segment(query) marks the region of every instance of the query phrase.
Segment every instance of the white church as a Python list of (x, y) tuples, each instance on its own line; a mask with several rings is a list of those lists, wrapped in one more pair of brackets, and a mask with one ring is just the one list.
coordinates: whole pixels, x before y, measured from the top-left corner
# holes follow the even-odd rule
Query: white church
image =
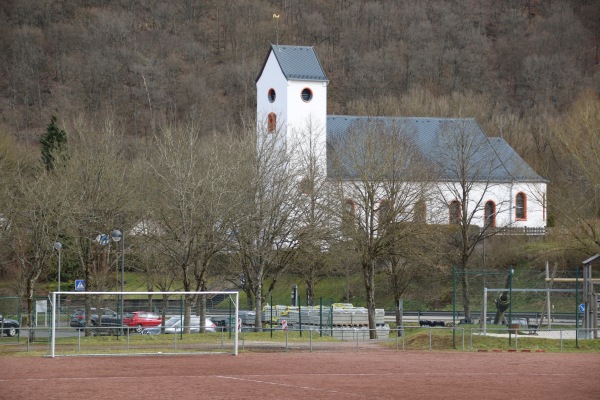
[[(546, 200), (547, 180), (537, 174), (502, 138), (487, 137), (477, 122), (472, 118), (384, 117), (327, 115), (327, 88), (329, 83), (314, 47), (272, 45), (256, 80), (257, 98), (257, 123), (259, 138), (277, 133), (284, 146), (298, 153), (298, 146), (310, 146), (318, 151), (319, 163), (330, 179), (339, 180), (340, 176), (332, 171), (330, 158), (341, 137), (359, 129), (367, 130), (374, 125), (393, 126), (396, 132), (411, 142), (419, 156), (436, 173), (432, 183), (439, 195), (429, 197), (420, 204), (413, 204), (413, 213), (428, 224), (455, 224), (463, 213), (471, 213), (470, 225), (494, 228), (505, 232), (537, 235), (544, 234), (547, 220)], [(468, 135), (470, 147), (477, 150), (468, 157), (471, 166), (459, 172), (451, 165), (457, 161), (449, 148), (449, 139)], [(461, 181), (469, 183), (470, 192), (466, 201), (459, 196)], [(308, 142), (304, 135), (309, 124), (314, 135)], [(351, 175), (341, 179), (352, 179)]]

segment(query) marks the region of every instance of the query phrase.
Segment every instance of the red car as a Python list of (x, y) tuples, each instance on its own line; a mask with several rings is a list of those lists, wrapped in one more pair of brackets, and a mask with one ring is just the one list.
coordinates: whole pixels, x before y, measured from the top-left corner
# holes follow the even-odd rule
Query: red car
[(141, 333), (143, 329), (149, 327), (153, 327), (161, 325), (162, 321), (161, 316), (155, 313), (151, 312), (139, 311), (131, 313), (127, 313), (123, 318), (123, 325), (134, 328), (136, 332)]

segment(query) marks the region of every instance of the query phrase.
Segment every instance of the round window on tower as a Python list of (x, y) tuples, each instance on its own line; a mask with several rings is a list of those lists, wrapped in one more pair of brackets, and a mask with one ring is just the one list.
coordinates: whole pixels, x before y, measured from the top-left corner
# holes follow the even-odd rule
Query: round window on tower
[(312, 100), (313, 95), (312, 91), (308, 88), (306, 88), (302, 90), (301, 95), (303, 101), (308, 102)]
[(272, 103), (274, 102), (276, 98), (276, 94), (275, 90), (271, 88), (268, 92), (268, 99), (270, 103)]

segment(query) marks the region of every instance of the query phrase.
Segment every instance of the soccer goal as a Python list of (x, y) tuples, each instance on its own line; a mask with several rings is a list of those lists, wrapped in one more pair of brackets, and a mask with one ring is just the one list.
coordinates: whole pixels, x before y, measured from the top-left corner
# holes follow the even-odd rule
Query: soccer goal
[(239, 313), (239, 291), (169, 292), (110, 292), (62, 291), (51, 293), (52, 310), (51, 319), (50, 357), (65, 355), (133, 355), (222, 353), (238, 355)]

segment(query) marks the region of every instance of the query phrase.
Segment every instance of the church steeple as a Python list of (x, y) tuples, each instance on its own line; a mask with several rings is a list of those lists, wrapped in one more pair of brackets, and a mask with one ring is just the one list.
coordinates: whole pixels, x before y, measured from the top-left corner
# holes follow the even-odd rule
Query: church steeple
[(259, 138), (279, 132), (278, 138), (298, 162), (308, 154), (316, 155), (324, 169), (326, 164), (327, 86), (329, 82), (320, 63), (314, 47), (302, 46), (288, 46), (272, 45), (256, 81), (257, 95), (257, 126)]

